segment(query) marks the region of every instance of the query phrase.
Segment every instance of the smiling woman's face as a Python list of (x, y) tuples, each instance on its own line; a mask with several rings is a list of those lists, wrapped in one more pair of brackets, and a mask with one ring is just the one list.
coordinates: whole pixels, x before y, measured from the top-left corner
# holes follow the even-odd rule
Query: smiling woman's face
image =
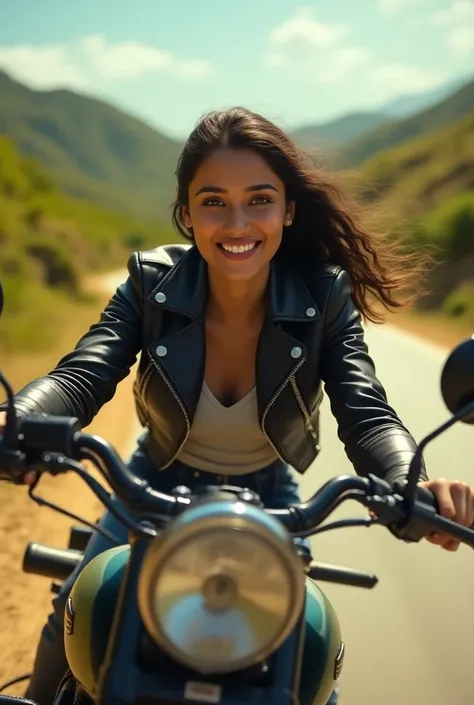
[(295, 204), (286, 202), (285, 188), (283, 183), (259, 154), (251, 150), (222, 148), (216, 151), (202, 163), (189, 187), (189, 205), (182, 208), (182, 219), (186, 227), (192, 227), (197, 248), (211, 269), (230, 279), (236, 280), (249, 279), (268, 269), (268, 265), (280, 246), (284, 226), (293, 220)]

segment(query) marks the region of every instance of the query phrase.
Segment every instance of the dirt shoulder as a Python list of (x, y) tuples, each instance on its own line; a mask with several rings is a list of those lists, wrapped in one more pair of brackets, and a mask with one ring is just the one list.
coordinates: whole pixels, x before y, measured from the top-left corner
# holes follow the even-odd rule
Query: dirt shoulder
[[(21, 569), (24, 550), (28, 541), (37, 541), (61, 547), (66, 545), (71, 521), (45, 508), (40, 508), (30, 500), (24, 488), (7, 486), (3, 482), (0, 486), (0, 585), (0, 684), (17, 676), (30, 671), (42, 627), (50, 610), (50, 580), (24, 574)], [(1, 368), (17, 389), (28, 381), (50, 370), (56, 364), (58, 357), (70, 350), (78, 338), (97, 318), (107, 298), (103, 293), (95, 305), (73, 311), (70, 320), (66, 323), (55, 355), (45, 354), (39, 357), (17, 356), (13, 359), (2, 360)], [(131, 397), (134, 375), (133, 371), (118, 387), (114, 399), (101, 410), (88, 430), (105, 437), (123, 454), (127, 449), (126, 445), (130, 438), (130, 429), (135, 420), (135, 412)], [(43, 496), (92, 521), (101, 513), (102, 508), (90, 491), (77, 477), (43, 478), (39, 487)], [(7, 694), (21, 694), (25, 689), (23, 684), (11, 688)]]

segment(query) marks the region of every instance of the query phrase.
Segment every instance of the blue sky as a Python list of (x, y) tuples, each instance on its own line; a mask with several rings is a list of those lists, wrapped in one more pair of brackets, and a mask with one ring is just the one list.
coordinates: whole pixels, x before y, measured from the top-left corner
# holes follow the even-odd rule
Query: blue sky
[(35, 89), (69, 87), (86, 94), (99, 96), (136, 115), (173, 136), (184, 137), (204, 111), (239, 104), (258, 110), (288, 127), (325, 120), (355, 109), (370, 109), (399, 96), (426, 90), (474, 72), (474, 0), (320, 0), (306, 3), (293, 0), (86, 0), (76, 3), (61, 0), (20, 0), (0, 3), (0, 67)]

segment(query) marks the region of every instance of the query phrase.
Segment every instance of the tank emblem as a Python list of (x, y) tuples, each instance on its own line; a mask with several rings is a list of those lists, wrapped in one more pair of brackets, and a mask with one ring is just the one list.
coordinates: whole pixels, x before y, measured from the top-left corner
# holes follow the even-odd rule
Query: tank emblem
[(72, 602), (72, 598), (69, 597), (66, 604), (65, 615), (65, 627), (67, 635), (70, 636), (74, 633), (74, 625), (75, 615)]
[(221, 702), (222, 694), (222, 690), (221, 686), (209, 683), (199, 682), (192, 682), (190, 681), (186, 683), (185, 692), (185, 699), (194, 702), (217, 704)]
[(344, 642), (341, 642), (338, 652), (335, 659), (334, 670), (334, 680), (338, 680), (342, 671), (344, 659), (345, 651), (345, 646)]

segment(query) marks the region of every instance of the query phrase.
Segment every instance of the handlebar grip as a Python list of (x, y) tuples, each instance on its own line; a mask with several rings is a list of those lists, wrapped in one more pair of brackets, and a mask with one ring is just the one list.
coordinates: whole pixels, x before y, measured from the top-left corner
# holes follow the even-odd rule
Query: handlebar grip
[(422, 503), (428, 507), (432, 509), (437, 513), (439, 513), (439, 507), (438, 502), (436, 497), (430, 490), (425, 487), (418, 486), (416, 492), (416, 500)]
[[(427, 488), (417, 487), (415, 498), (415, 503), (412, 510), (412, 517), (407, 525), (389, 527), (392, 533), (399, 538), (408, 542), (417, 542), (434, 532), (449, 534), (454, 539), (474, 548), (474, 529), (463, 526), (444, 517), (440, 516), (438, 503), (436, 497)], [(394, 484), (394, 490), (404, 496), (404, 489), (406, 482)]]
[[(391, 533), (400, 539), (410, 543), (418, 542), (427, 537), (433, 530), (428, 528), (424, 522), (419, 521), (416, 517), (412, 517), (408, 524), (403, 526), (390, 526)], [(439, 510), (438, 502), (434, 494), (426, 488), (418, 486), (416, 490), (415, 501), (425, 506), (426, 510), (431, 514), (437, 514)], [(393, 486), (394, 491), (404, 496), (406, 484), (406, 480), (396, 482)]]
[(23, 572), (29, 573), (57, 580), (65, 580), (80, 563), (83, 557), (80, 551), (69, 549), (61, 549), (34, 542), (29, 542), (25, 551), (23, 562)]

